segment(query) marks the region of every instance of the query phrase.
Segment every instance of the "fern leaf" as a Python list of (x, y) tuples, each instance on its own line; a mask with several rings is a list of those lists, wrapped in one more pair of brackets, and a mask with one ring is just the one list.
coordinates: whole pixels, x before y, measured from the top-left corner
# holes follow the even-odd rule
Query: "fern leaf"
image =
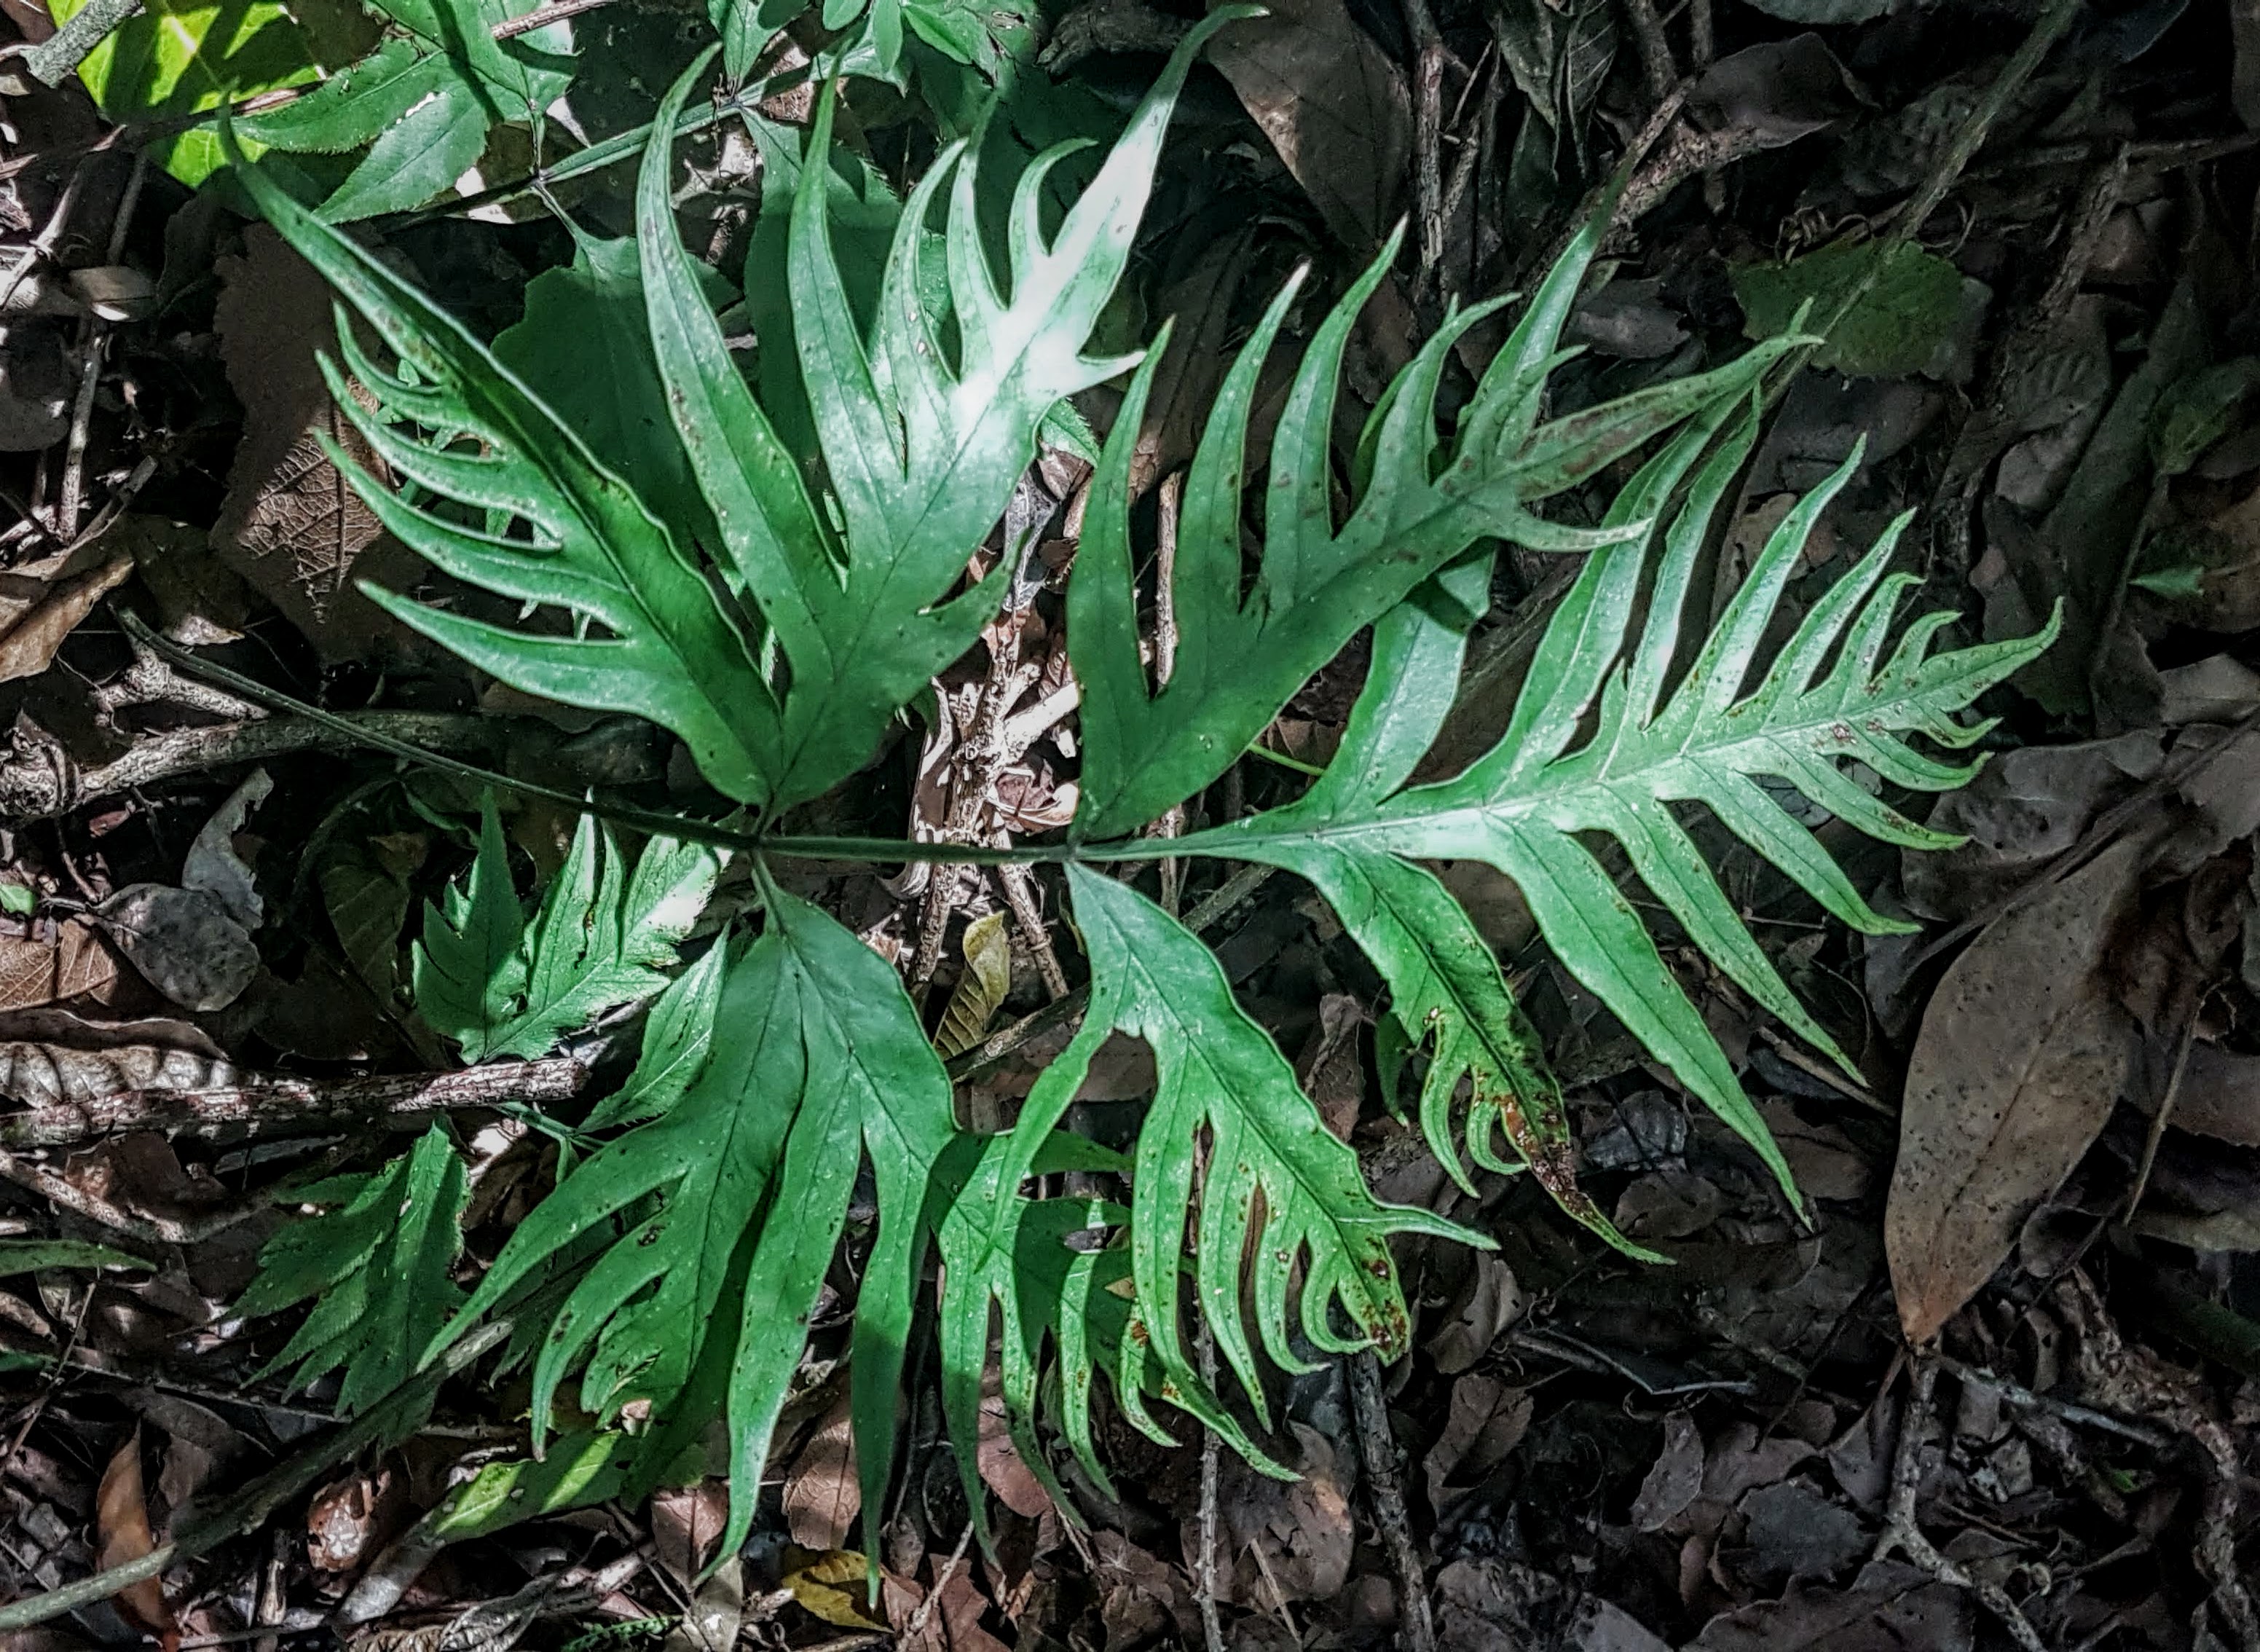
[[(1188, 1222), (1198, 1212), (1191, 1277), (1197, 1305), (1260, 1420), (1269, 1416), (1242, 1312), (1242, 1254), (1252, 1254), (1253, 1316), (1266, 1356), (1285, 1370), (1309, 1369), (1291, 1347), (1291, 1322), (1314, 1348), (1334, 1353), (1373, 1346), (1392, 1359), (1405, 1348), (1411, 1327), (1386, 1239), (1391, 1233), (1427, 1233), (1484, 1246), (1489, 1241), (1424, 1211), (1379, 1204), (1365, 1187), (1353, 1150), (1330, 1134), (1270, 1038), (1237, 1005), (1216, 960), (1182, 925), (1124, 884), (1070, 865), (1075, 914), (1092, 958), (1092, 996), (1084, 1030), (1045, 1073), (1013, 1133), (1027, 1159), (1000, 1158), (982, 1196), (997, 1211), (961, 1284), (954, 1269), (949, 1290), (976, 1293), (947, 1307), (946, 1317), (986, 1319), (980, 1292), (1002, 1302), (1012, 1260), (1022, 1254), (1016, 1175), (1055, 1125), (1108, 1030), (1138, 1035), (1155, 1053), (1159, 1084), (1134, 1156), (1129, 1253), (1142, 1334), (1136, 1342), (1161, 1393), (1209, 1421), (1217, 1411), (1185, 1350), (1179, 1305)], [(1147, 1375), (1126, 1365), (1117, 1391), (1129, 1396)], [(1337, 1307), (1351, 1329), (1336, 1328)]]
[(645, 1465), (655, 1472), (719, 1411), (726, 1412), (733, 1447), (731, 1518), (720, 1552), (733, 1554), (748, 1527), (763, 1461), (866, 1154), (876, 1175), (880, 1218), (856, 1300), (852, 1403), (868, 1520), (876, 1527), (890, 1462), (898, 1381), (923, 1233), (919, 1216), (931, 1171), (955, 1133), (949, 1085), (894, 971), (840, 925), (805, 902), (772, 891), (765, 932), (721, 972), (712, 1053), (703, 1071), (669, 1110), (594, 1154), (515, 1230), (449, 1335), (467, 1326), (554, 1255), (620, 1219), (627, 1230), (574, 1285), (536, 1359), (532, 1407), (539, 1435), (560, 1384), (586, 1356), (580, 1387), (583, 1406), (608, 1422), (634, 1400), (647, 1400), (669, 1427), (654, 1434)]
[(369, 152), (317, 211), (328, 222), (340, 223), (418, 206), (450, 188), (481, 157), (491, 126), (499, 119), (536, 123), (571, 85), (576, 60), (544, 46), (562, 47), (565, 31), (552, 26), (500, 42), (490, 38), (493, 26), (533, 9), (540, 0), (390, 0), (382, 6), (406, 33), (384, 41), (373, 54), (332, 76), (312, 92), (280, 109), (245, 118), (237, 129), (259, 144), (292, 153), (342, 153), (369, 145)]
[[(2033, 637), (1927, 655), (1945, 614), (1918, 619), (1886, 659), (1893, 615), (1914, 578), (1885, 574), (1904, 518), (1817, 604), (1756, 688), (1744, 691), (1757, 647), (1816, 519), (1859, 462), (1857, 452), (1783, 521), (1677, 687), (1666, 694), (1691, 571), (1715, 508), (1756, 436), (1755, 405), (1698, 470), (1663, 541), (1641, 634), (1627, 634), (1649, 557), (1646, 534), (1596, 551), (1550, 624), (1500, 742), (1454, 780), (1399, 790), (1411, 765), (1345, 744), (1346, 779), (1322, 781), (1298, 804), (1184, 840), (1184, 850), (1287, 865), (1319, 883), (1403, 1005), (1439, 1004), (1427, 971), (1446, 929), (1412, 938), (1402, 912), (1381, 910), (1364, 890), (1404, 882), (1405, 862), (1480, 858), (1514, 879), (1562, 963), (1762, 1156), (1794, 1200), (1790, 1171), (1720, 1050), (1634, 913), (1578, 833), (1608, 834), (1691, 940), (1755, 999), (1834, 1060), (1849, 1062), (1781, 980), (1709, 870), (1670, 805), (1698, 802), (1835, 916), (1869, 933), (1903, 928), (1870, 910), (1819, 840), (1764, 793), (1758, 776), (1785, 782), (1867, 834), (1911, 847), (1950, 846), (1858, 786), (1838, 765), (1854, 758), (1894, 785), (1935, 792), (1963, 783), (1976, 769), (1923, 755), (1904, 737), (1918, 733), (1949, 749), (1969, 747), (1992, 725), (1959, 723), (1955, 714), (2049, 645), (2056, 622)], [(1716, 413), (1645, 466), (1618, 511), (1649, 513), (1688, 471)], [(1384, 726), (1394, 676), (1384, 669), (1370, 683), (1351, 733)], [(1441, 1105), (1425, 1098), (1423, 1119), (1441, 1158), (1457, 1162)], [(1523, 1148), (1558, 1195), (1558, 1176)]]
[(1185, 481), (1173, 589), (1179, 637), (1169, 681), (1150, 695), (1140, 654), (1129, 517), (1131, 467), (1159, 349), (1133, 383), (1095, 476), (1069, 597), (1069, 645), (1083, 692), (1081, 801), (1072, 831), (1082, 840), (1105, 839), (1137, 828), (1220, 776), (1308, 679), (1361, 630), (1480, 540), (1498, 537), (1540, 548), (1581, 551), (1625, 539), (1642, 525), (1620, 522), (1598, 532), (1566, 529), (1532, 514), (1529, 504), (1579, 482), (1696, 411), (1744, 391), (1779, 353), (1769, 344), (1712, 373), (1683, 378), (1542, 426), (1536, 419), (1562, 325), (1613, 203), (1605, 203), (1548, 275), (1463, 413), (1448, 451), (1437, 433), (1435, 396), (1459, 338), (1506, 301), (1498, 299), (1452, 316), (1391, 383), (1368, 424), (1358, 457), (1359, 494), (1337, 526), (1331, 457), (1336, 383), (1354, 321), (1396, 257), (1394, 238), (1328, 316), (1302, 358), (1272, 439), (1261, 566), (1243, 600), (1241, 535), (1247, 430), (1264, 364), (1291, 307), (1302, 275), (1289, 281), (1227, 375)]
[(338, 1405), (348, 1414), (367, 1408), (415, 1374), (418, 1355), (463, 1299), (450, 1275), (462, 1246), (459, 1221), (468, 1196), (463, 1165), (442, 1126), (434, 1126), (408, 1154), (374, 1175), (338, 1178), (296, 1195), (304, 1203), (338, 1205), (339, 1208), (286, 1227), (261, 1249), (259, 1271), (237, 1306), (247, 1318), (271, 1314), (311, 1297), (317, 1305), (268, 1370), (297, 1365), (292, 1385), (301, 1388), (326, 1372), (343, 1368)]
[(537, 1056), (604, 1011), (660, 993), (676, 959), (675, 946), (693, 926), (712, 890), (721, 863), (716, 852), (701, 846), (654, 839), (628, 876), (617, 840), (591, 816), (583, 815), (568, 855), (529, 924), (511, 885), (499, 822), (490, 801), (486, 809), (479, 852), (462, 890), (450, 889), (440, 908), (427, 906), (424, 934), (415, 949), (413, 983), (418, 1007), (432, 1027), (460, 1042), (466, 1061)]
[[(794, 202), (786, 258), (793, 340), (834, 510), (819, 510), (791, 454), (740, 374), (676, 228), (669, 195), (671, 131), (700, 69), (679, 80), (660, 111), (639, 188), (639, 229), (652, 341), (678, 433), (718, 523), (727, 565), (773, 632), (789, 668), (777, 720), (770, 801), (778, 808), (817, 796), (869, 760), (889, 721), (939, 670), (972, 645), (1002, 595), (997, 581), (943, 601), (1035, 454), (1036, 433), (1056, 404), (1120, 372), (1126, 362), (1087, 359), (1083, 347), (1124, 269), (1176, 93), (1201, 43), (1241, 11), (1227, 8), (1191, 32), (1091, 182), (1047, 241), (1037, 221), (1045, 179), (1068, 149), (1040, 156), (1019, 182), (1009, 216), (1009, 296), (1000, 290), (977, 225), (976, 161), (964, 145), (954, 146), (929, 169), (899, 216), (869, 331), (859, 324), (831, 243), (829, 166), (803, 165)], [(934, 313), (920, 289), (924, 227), (946, 184), (950, 190), (941, 249), (948, 273), (948, 316)], [(822, 99), (806, 152), (828, 153), (834, 99)]]
[(977, 1466), (981, 1413), (992, 1323), (1000, 1329), (1000, 1393), (1009, 1429), (1022, 1459), (1069, 1516), (1075, 1505), (1058, 1491), (1036, 1430), (1041, 1372), (1048, 1347), (1055, 1357), (1058, 1389), (1055, 1421), (1095, 1484), (1111, 1491), (1111, 1483), (1093, 1444), (1090, 1397), (1095, 1376), (1106, 1372), (1126, 1418), (1160, 1443), (1175, 1443), (1144, 1405), (1147, 1390), (1194, 1416), (1251, 1462), (1284, 1476), (1202, 1383), (1184, 1387), (1134, 1362), (1143, 1332), (1135, 1333), (1129, 1250), (1109, 1237), (1127, 1225), (1132, 1212), (1103, 1198), (1026, 1198), (1018, 1191), (1029, 1177), (1063, 1170), (1128, 1172), (1133, 1165), (1121, 1155), (1055, 1127), (1099, 1047), (1114, 1031), (1111, 1020), (1093, 1015), (1036, 1082), (1013, 1131), (984, 1139), (962, 1134), (937, 1168), (931, 1205), (941, 1211), (936, 1233), (944, 1284), (938, 1325), (943, 1405), (966, 1494), (984, 1548), (993, 1538)]
[(237, 171), (268, 222), (370, 322), (400, 360), (400, 372), (380, 368), (340, 321), (340, 355), (377, 406), (366, 406), (333, 361), (323, 361), (339, 405), (390, 468), (441, 498), (526, 525), (529, 538), (474, 530), (436, 511), (408, 504), (339, 451), (331, 456), (386, 529), (452, 576), (523, 601), (566, 608), (580, 627), (573, 635), (527, 634), (371, 588), (370, 598), (406, 624), (516, 688), (589, 709), (643, 714), (680, 736), (716, 789), (740, 801), (763, 802), (773, 766), (774, 699), (745, 619), (733, 615), (660, 518), (568, 426), (467, 331), (364, 249), (297, 204), (254, 167)]

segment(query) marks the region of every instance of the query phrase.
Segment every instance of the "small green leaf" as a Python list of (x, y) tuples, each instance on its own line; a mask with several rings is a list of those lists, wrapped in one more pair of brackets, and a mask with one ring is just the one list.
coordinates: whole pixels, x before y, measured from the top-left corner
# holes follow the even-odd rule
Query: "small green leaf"
[(593, 1131), (654, 1119), (671, 1109), (703, 1070), (711, 1051), (728, 948), (719, 941), (671, 983), (654, 1003), (648, 1017), (638, 1063), (621, 1090), (591, 1112), (583, 1127)]
[[(147, 0), (144, 9), (104, 39), (79, 66), (79, 75), (109, 120), (125, 125), (203, 114), (233, 100), (311, 81), (318, 75), (311, 48), (284, 5), (267, 0), (218, 6), (210, 0)], [(153, 141), (147, 153), (182, 182), (195, 187), (220, 168), (225, 159), (211, 132), (194, 129)], [(54, 0), (50, 11), (57, 25), (68, 22), (87, 0)]]
[(2155, 595), (2170, 599), (2194, 599), (2204, 595), (2204, 576), (2206, 570), (2201, 566), (2191, 564), (2176, 566), (2136, 576), (2129, 580), (2129, 584)]
[(268, 1315), (311, 1298), (317, 1305), (267, 1371), (297, 1363), (292, 1386), (302, 1387), (330, 1370), (344, 1368), (338, 1404), (348, 1414), (366, 1409), (421, 1369), (421, 1354), (463, 1298), (450, 1276), (462, 1245), (459, 1222), (468, 1197), (464, 1167), (442, 1126), (433, 1126), (410, 1153), (374, 1175), (340, 1179), (298, 1193), (305, 1202), (341, 1204), (340, 1208), (287, 1226), (261, 1249), (259, 1272), (236, 1306), (247, 1318)]
[(1962, 276), (1951, 263), (1910, 244), (1887, 249), (1882, 241), (1834, 244), (1785, 262), (1748, 265), (1734, 273), (1734, 287), (1745, 314), (1746, 335), (1764, 340), (1790, 332), (1802, 307), (1810, 303), (1813, 325), (1823, 325), (1863, 282), (1872, 283), (1834, 325), (1813, 358), (1815, 365), (1855, 376), (1899, 376), (1922, 371), (1952, 335), (1962, 313)]
[(2150, 424), (2149, 446), (2153, 462), (2161, 476), (2173, 476), (2184, 474), (2231, 428), (2236, 415), (2260, 378), (2260, 359), (2242, 357), (2207, 368), (2174, 384), (2160, 400)]
[(977, 1044), (1010, 988), (1010, 945), (1005, 928), (1005, 914), (999, 910), (969, 923), (960, 943), (965, 971), (953, 990), (934, 1041), (938, 1053), (948, 1059)]
[(22, 883), (7, 880), (0, 880), (0, 912), (11, 916), (28, 916), (36, 912), (38, 905), (37, 891)]
[(604, 1011), (655, 995), (666, 986), (676, 942), (689, 933), (712, 892), (721, 861), (712, 849), (656, 838), (647, 844), (631, 878), (617, 840), (591, 816), (583, 815), (567, 856), (529, 923), (511, 885), (499, 822), (490, 799), (484, 814), (480, 849), (464, 885), (449, 887), (443, 908), (426, 907), (424, 937), (416, 948), (413, 982), (418, 1006), (433, 1029), (458, 1041), (469, 1062), (501, 1056), (532, 1058), (547, 1051), (561, 1034), (586, 1025)]
[(488, 1535), (518, 1524), (610, 1500), (619, 1495), (638, 1448), (633, 1437), (615, 1432), (587, 1432), (551, 1441), (540, 1459), (487, 1463), (468, 1480), (454, 1486), (418, 1523), (418, 1534), (436, 1543), (457, 1542)]
[(125, 1268), (148, 1270), (154, 1265), (143, 1258), (104, 1246), (86, 1241), (18, 1239), (0, 1239), (0, 1275), (16, 1275), (50, 1269)]

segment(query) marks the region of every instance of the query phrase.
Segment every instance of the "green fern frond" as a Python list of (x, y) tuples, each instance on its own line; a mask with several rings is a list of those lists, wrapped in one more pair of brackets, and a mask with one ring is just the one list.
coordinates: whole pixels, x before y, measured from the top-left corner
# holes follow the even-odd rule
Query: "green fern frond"
[(565, 860), (528, 923), (511, 883), (499, 820), (490, 800), (485, 809), (479, 851), (463, 883), (448, 888), (439, 908), (427, 905), (423, 935), (414, 950), (413, 989), (419, 1010), (433, 1029), (458, 1041), (467, 1062), (541, 1055), (564, 1033), (585, 1026), (602, 1012), (661, 993), (677, 959), (676, 948), (702, 912), (720, 869), (720, 856), (704, 846), (653, 840), (628, 875), (616, 839), (591, 816), (583, 816)]
[(261, 1250), (259, 1271), (236, 1307), (246, 1317), (265, 1316), (311, 1298), (315, 1307), (266, 1372), (295, 1365), (292, 1386), (302, 1388), (329, 1371), (343, 1369), (338, 1407), (348, 1415), (368, 1408), (416, 1373), (423, 1348), (464, 1299), (450, 1275), (462, 1247), (459, 1222), (468, 1197), (464, 1167), (444, 1128), (434, 1125), (409, 1153), (375, 1174), (340, 1177), (297, 1192), (293, 1202), (339, 1207), (283, 1229)]
[(1368, 420), (1356, 459), (1357, 495), (1337, 525), (1332, 432), (1341, 363), (1354, 323), (1396, 259), (1394, 237), (1326, 318), (1300, 361), (1271, 440), (1262, 556), (1254, 585), (1242, 598), (1242, 527), (1247, 432), (1263, 367), (1298, 295), (1300, 272), (1282, 290), (1226, 376), (1185, 481), (1172, 587), (1178, 640), (1169, 682), (1150, 693), (1140, 648), (1129, 516), (1131, 469), (1161, 347), (1157, 345), (1130, 388), (1094, 479), (1069, 597), (1069, 643), (1083, 696), (1081, 799), (1072, 831), (1079, 840), (1107, 839), (1136, 829), (1220, 776), (1303, 685), (1354, 636), (1478, 541), (1499, 538), (1543, 550), (1594, 550), (1637, 533), (1644, 523), (1616, 518), (1599, 530), (1572, 530), (1534, 515), (1529, 505), (1576, 484), (1696, 412), (1744, 393), (1785, 347), (1777, 340), (1713, 372), (1667, 383), (1547, 424), (1539, 419), (1561, 328), (1608, 221), (1613, 195), (1602, 204), (1548, 275), (1445, 442), (1437, 430), (1435, 398), (1456, 344), (1507, 300), (1493, 300), (1451, 316), (1393, 381)]
[[(1376, 669), (1336, 766), (1366, 780), (1320, 784), (1298, 804), (1184, 839), (1182, 848), (1294, 869), (1319, 883), (1395, 993), (1413, 1040), (1449, 1020), (1440, 1050), (1483, 1010), (1470, 1001), (1447, 1008), (1434, 985), (1435, 942), (1360, 887), (1405, 882), (1405, 862), (1477, 858), (1514, 879), (1560, 962), (1760, 1155), (1795, 1200), (1790, 1172), (1723, 1054), (1606, 869), (1577, 833), (1607, 834), (1694, 944), (1756, 1001), (1849, 1070), (1849, 1060), (1779, 978), (1670, 806), (1698, 802), (1834, 915), (1866, 933), (1905, 927), (1872, 912), (1820, 841), (1758, 785), (1759, 776), (1786, 783), (1863, 833), (1906, 847), (1949, 847), (1954, 840), (1914, 824), (1858, 783), (1839, 765), (1856, 759), (1892, 785), (1934, 792), (1963, 783), (1977, 765), (1945, 763), (1915, 750), (1906, 734), (1960, 749), (1982, 738), (1991, 723), (1961, 724), (1954, 715), (2046, 647), (2056, 632), (1927, 656), (1946, 612), (1919, 619), (1885, 658), (1894, 611), (1916, 579), (1885, 574), (1904, 518), (1813, 608), (1760, 683), (1745, 693), (1756, 648), (1817, 518), (1857, 467), (1858, 452), (1784, 518), (1677, 686), (1666, 694), (1691, 576), (1713, 513), (1757, 433), (1754, 406), (1695, 475), (1656, 566), (1645, 626), (1627, 653), (1628, 631), (1649, 561), (1644, 536), (1594, 553), (1546, 633), (1503, 739), (1454, 780), (1398, 790), (1410, 769), (1391, 697), (1403, 695), (1401, 671)], [(1448, 1085), (1472, 1069), (1478, 1095), (1502, 1086), (1527, 1118), (1551, 1083), (1503, 1061), (1488, 1071), (1456, 1055), (1436, 1063)], [(1648, 466), (1620, 509), (1645, 511), (1684, 474), (1706, 432), (1699, 426)], [(1421, 1111), (1430, 1140), (1448, 1165), (1457, 1162), (1440, 1093), (1432, 1088)], [(1436, 649), (1429, 621), (1408, 607), (1399, 625)], [(1390, 726), (1398, 755), (1377, 762), (1367, 743)], [(1421, 641), (1400, 633), (1376, 655), (1399, 658)], [(1508, 1025), (1492, 1029), (1487, 1045), (1527, 1048)], [(1552, 1188), (1558, 1170), (1525, 1152)], [(1590, 714), (1594, 732), (1571, 749)]]
[(866, 1155), (876, 1175), (880, 1217), (855, 1307), (852, 1401), (869, 1520), (876, 1527), (891, 1461), (896, 1396), (924, 1231), (919, 1216), (932, 1169), (955, 1135), (949, 1083), (892, 969), (819, 909), (772, 890), (763, 933), (720, 971), (711, 1053), (702, 1071), (669, 1109), (597, 1152), (519, 1226), (447, 1334), (452, 1338), (584, 1234), (626, 1229), (570, 1291), (535, 1359), (532, 1409), (539, 1441), (560, 1384), (578, 1368), (582, 1407), (608, 1423), (640, 1400), (662, 1417), (634, 1477), (643, 1488), (714, 1415), (726, 1412), (733, 1447), (733, 1499), (722, 1553), (730, 1555), (748, 1528), (762, 1464)]

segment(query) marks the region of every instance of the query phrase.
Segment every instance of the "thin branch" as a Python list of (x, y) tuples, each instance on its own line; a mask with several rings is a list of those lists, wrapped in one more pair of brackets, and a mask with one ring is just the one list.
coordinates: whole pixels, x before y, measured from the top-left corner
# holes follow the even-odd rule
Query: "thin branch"
[(349, 1125), (415, 1131), (436, 1113), (490, 1108), (504, 1102), (542, 1104), (570, 1100), (586, 1082), (588, 1068), (569, 1056), (532, 1062), (492, 1063), (448, 1073), (384, 1076), (333, 1081), (275, 1076), (226, 1087), (191, 1090), (132, 1089), (79, 1102), (59, 1103), (0, 1119), (0, 1149), (24, 1150), (68, 1146), (130, 1131), (254, 1135), (278, 1131), (301, 1133)]
[(142, 0), (90, 0), (53, 35), (25, 55), (25, 64), (36, 79), (50, 89), (59, 87), (105, 39), (144, 9)]
[(1370, 1491), (1374, 1517), (1398, 1578), (1404, 1652), (1435, 1652), (1436, 1640), (1424, 1570), (1412, 1533), (1404, 1490), (1402, 1455), (1391, 1427), (1377, 1356), (1363, 1351), (1348, 1359), (1348, 1376), (1358, 1444)]

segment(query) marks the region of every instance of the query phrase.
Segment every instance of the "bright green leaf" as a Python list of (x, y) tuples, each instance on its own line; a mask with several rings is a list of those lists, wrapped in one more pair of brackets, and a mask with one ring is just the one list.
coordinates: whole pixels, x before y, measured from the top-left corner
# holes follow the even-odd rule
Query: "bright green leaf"
[[(284, 5), (266, 0), (223, 6), (208, 0), (147, 0), (144, 11), (114, 30), (81, 62), (79, 75), (108, 119), (121, 123), (144, 122), (199, 114), (265, 91), (305, 83), (318, 75), (309, 44)], [(193, 188), (221, 167), (225, 157), (210, 131), (194, 129), (154, 141), (147, 153), (176, 178)], [(87, 0), (54, 0), (51, 12), (59, 25), (76, 13)]]
[(852, 1398), (866, 1512), (876, 1538), (891, 1457), (899, 1379), (923, 1230), (919, 1217), (931, 1171), (954, 1134), (949, 1084), (893, 971), (848, 930), (805, 902), (772, 891), (764, 932), (726, 971), (714, 1021), (714, 1049), (702, 1074), (669, 1111), (597, 1152), (517, 1227), (457, 1325), (462, 1327), (579, 1237), (624, 1217), (629, 1228), (573, 1288), (536, 1360), (532, 1411), (541, 1431), (558, 1385), (580, 1363), (583, 1406), (607, 1421), (638, 1399), (669, 1413), (670, 1430), (655, 1434), (636, 1473), (642, 1477), (717, 1411), (727, 1412), (733, 1498), (721, 1552), (732, 1553), (747, 1527), (768, 1443), (807, 1337), (807, 1325), (867, 1155), (876, 1182), (879, 1224), (856, 1298)]
[(569, 854), (529, 922), (511, 885), (498, 818), (489, 802), (479, 851), (465, 883), (447, 890), (442, 907), (426, 907), (424, 933), (415, 950), (413, 983), (418, 1007), (433, 1028), (457, 1041), (469, 1062), (501, 1056), (536, 1057), (606, 1010), (660, 993), (676, 959), (675, 947), (696, 922), (719, 873), (719, 856), (703, 846), (652, 840), (628, 876), (617, 840), (591, 816), (583, 816)]

